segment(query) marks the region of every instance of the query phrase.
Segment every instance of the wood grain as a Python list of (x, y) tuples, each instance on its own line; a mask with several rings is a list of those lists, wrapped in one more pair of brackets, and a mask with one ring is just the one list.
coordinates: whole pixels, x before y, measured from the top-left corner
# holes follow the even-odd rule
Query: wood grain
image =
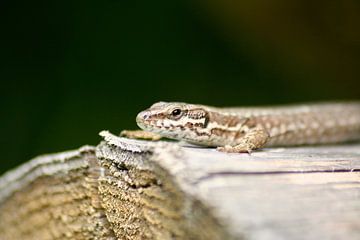
[(172, 142), (153, 142), (133, 140), (117, 137), (105, 131), (100, 134), (105, 139), (96, 147), (84, 147), (78, 150), (64, 153), (39, 157), (0, 177), (0, 239), (360, 239), (360, 144), (288, 148), (271, 148), (249, 154), (225, 154), (210, 148), (200, 148)]

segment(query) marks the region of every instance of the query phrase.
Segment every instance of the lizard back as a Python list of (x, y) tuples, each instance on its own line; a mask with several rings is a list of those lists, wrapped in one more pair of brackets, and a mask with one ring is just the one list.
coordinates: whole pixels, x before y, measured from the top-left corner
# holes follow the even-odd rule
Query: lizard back
[(295, 105), (272, 107), (217, 108), (217, 111), (230, 116), (237, 116), (240, 118), (249, 118), (249, 122), (244, 124), (250, 126), (258, 125), (266, 129), (271, 137), (265, 146), (280, 146), (310, 144), (319, 144), (343, 142), (356, 140), (360, 139), (360, 102), (350, 102), (348, 103), (323, 103)]

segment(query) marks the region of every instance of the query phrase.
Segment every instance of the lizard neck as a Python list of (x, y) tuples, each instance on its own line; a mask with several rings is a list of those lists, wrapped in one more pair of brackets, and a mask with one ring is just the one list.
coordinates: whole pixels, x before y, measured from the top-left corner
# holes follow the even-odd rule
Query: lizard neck
[(186, 141), (197, 144), (212, 146), (221, 146), (234, 143), (241, 139), (249, 130), (251, 126), (247, 124), (250, 122), (247, 118), (243, 118), (240, 116), (232, 114), (217, 112), (219, 111), (208, 111), (206, 125), (202, 128), (194, 129), (195, 136), (192, 138), (185, 139)]

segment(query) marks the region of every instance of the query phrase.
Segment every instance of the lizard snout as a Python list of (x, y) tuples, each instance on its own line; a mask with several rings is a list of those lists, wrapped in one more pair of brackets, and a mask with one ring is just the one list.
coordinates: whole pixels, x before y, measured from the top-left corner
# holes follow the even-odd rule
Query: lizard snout
[(141, 122), (143, 122), (149, 120), (150, 116), (151, 116), (150, 111), (143, 111), (141, 112), (137, 115), (136, 120), (138, 123)]

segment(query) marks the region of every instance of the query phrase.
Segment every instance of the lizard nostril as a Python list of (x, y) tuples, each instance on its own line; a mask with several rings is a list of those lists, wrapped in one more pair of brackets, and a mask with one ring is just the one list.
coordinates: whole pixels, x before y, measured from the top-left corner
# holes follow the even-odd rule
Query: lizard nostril
[(150, 112), (148, 111), (142, 111), (144, 112), (140, 112), (137, 116), (137, 120), (148, 120), (150, 117)]

